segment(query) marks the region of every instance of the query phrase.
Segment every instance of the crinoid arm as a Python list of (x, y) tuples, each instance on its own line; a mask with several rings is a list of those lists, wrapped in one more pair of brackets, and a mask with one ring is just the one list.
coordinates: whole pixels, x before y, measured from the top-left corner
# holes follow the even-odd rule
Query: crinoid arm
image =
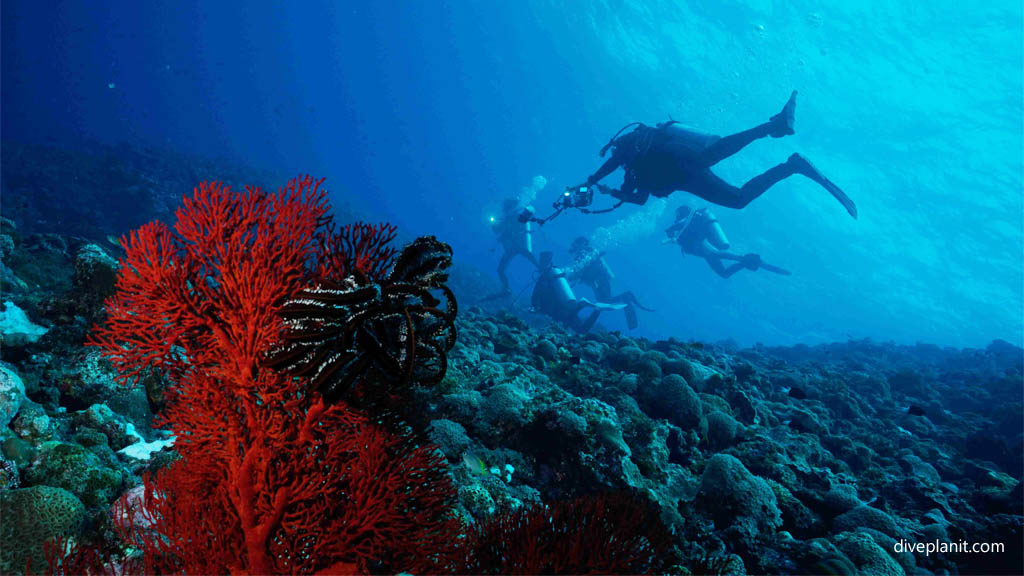
[(417, 238), (399, 252), (390, 271), (373, 275), (353, 273), (340, 282), (327, 280), (301, 292), (282, 306), (281, 314), (287, 329), (279, 347), (266, 359), (265, 366), (310, 379), (310, 385), (332, 402), (340, 399), (363, 400), (389, 398), (395, 389), (414, 385), (431, 386), (442, 380), (447, 369), (447, 354), (455, 343), (457, 305), (454, 295), (446, 284), (453, 254), (450, 246), (431, 236)]

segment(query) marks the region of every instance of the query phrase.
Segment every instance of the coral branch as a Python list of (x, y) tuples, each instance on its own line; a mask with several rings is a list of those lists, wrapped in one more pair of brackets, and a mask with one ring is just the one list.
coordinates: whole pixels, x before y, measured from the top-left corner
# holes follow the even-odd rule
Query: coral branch
[(131, 383), (148, 370), (165, 371), (173, 382), (166, 407), (155, 424), (173, 432), (181, 459), (147, 478), (143, 501), (121, 503), (115, 517), (121, 537), (144, 551), (145, 573), (312, 573), (334, 567), (427, 573), (451, 567), (459, 526), (448, 514), (456, 493), (444, 471), (444, 460), (430, 449), (378, 426), (345, 404), (326, 404), (305, 379), (282, 374), (260, 364), (284, 333), (281, 307), (329, 271), (379, 279), (391, 267), (393, 226), (349, 228), (332, 240), (321, 182), (304, 176), (273, 195), (251, 187), (239, 194), (218, 183), (204, 183), (183, 203), (173, 230), (157, 223), (145, 226), (129, 238), (116, 294), (108, 303), (109, 322), (97, 330), (94, 343), (112, 360), (123, 382)]
[(617, 494), (615, 495), (585, 497), (573, 501), (556, 503), (548, 507), (529, 507), (498, 516), (475, 531), (472, 537), (474, 557), (465, 568), (469, 573), (486, 574), (635, 574), (659, 572), (670, 542), (670, 536), (654, 507), (637, 496)]
[(396, 236), (396, 229), (393, 225), (385, 223), (374, 225), (363, 223), (354, 223), (343, 227), (337, 232), (333, 226), (328, 226), (323, 234), (318, 237), (319, 249), (319, 261), (318, 276), (327, 281), (339, 282), (349, 276), (357, 275), (363, 280), (382, 281), (392, 266), (397, 251), (390, 245)]

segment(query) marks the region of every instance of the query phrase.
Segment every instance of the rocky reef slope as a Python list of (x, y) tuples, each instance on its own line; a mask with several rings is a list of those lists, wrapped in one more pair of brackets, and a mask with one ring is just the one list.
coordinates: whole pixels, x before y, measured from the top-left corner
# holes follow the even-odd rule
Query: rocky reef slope
[[(728, 344), (632, 339), (616, 333), (571, 334), (557, 325), (528, 324), (515, 315), (469, 307), (458, 313), (458, 338), (442, 385), (415, 393), (413, 413), (446, 457), (460, 497), (457, 513), (467, 522), (477, 522), (534, 501), (551, 502), (593, 493), (633, 490), (654, 501), (674, 534), (673, 571), (681, 573), (826, 573), (835, 574), (1022, 573), (1024, 421), (1022, 407), (1024, 351), (1000, 340), (983, 349), (961, 350), (857, 341), (818, 346), (736, 348)], [(125, 232), (102, 223), (65, 235), (4, 219), (0, 233), (3, 262), (2, 362), (0, 369), (0, 504), (3, 508), (0, 572), (22, 571), (29, 555), (38, 563), (42, 540), (68, 535), (82, 542), (117, 544), (110, 523), (110, 505), (125, 492), (138, 489), (140, 472), (174, 458), (172, 439), (149, 424), (161, 407), (164, 383), (154, 378), (135, 389), (120, 388), (98, 352), (82, 345), (93, 321), (102, 320), (101, 301), (112, 289), (120, 248), (102, 236)], [(1004, 552), (983, 553), (947, 549), (963, 542), (1004, 544)], [(914, 544), (947, 544), (945, 551), (909, 548)]]

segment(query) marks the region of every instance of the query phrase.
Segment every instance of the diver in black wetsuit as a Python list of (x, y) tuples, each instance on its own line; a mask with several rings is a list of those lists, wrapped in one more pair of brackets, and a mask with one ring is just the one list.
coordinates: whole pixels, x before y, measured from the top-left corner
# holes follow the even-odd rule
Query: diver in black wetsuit
[(506, 270), (516, 256), (524, 256), (534, 267), (538, 267), (538, 262), (532, 251), (531, 224), (530, 219), (534, 213), (532, 207), (528, 207), (521, 212), (517, 212), (518, 202), (515, 198), (507, 198), (503, 204), (503, 213), (500, 218), (493, 222), (492, 227), (503, 249), (497, 272), (502, 285), (502, 292), (486, 297), (485, 300), (511, 294)]
[[(653, 128), (637, 122), (634, 131), (614, 137), (601, 151), (602, 156), (612, 147), (612, 156), (581, 187), (595, 186), (603, 193), (609, 194), (623, 202), (643, 204), (650, 195), (665, 197), (677, 190), (686, 191), (717, 205), (738, 209), (743, 208), (776, 183), (795, 174), (801, 174), (820, 184), (841, 203), (852, 217), (858, 217), (854, 202), (801, 155), (795, 153), (785, 162), (771, 168), (739, 187), (727, 183), (712, 172), (711, 167), (736, 153), (755, 140), (769, 136), (776, 138), (794, 134), (796, 95), (794, 91), (782, 111), (761, 125), (724, 137), (689, 130), (674, 121), (659, 124)], [(626, 171), (621, 189), (617, 190), (596, 184), (620, 166)]]
[(593, 290), (595, 297), (599, 302), (612, 303), (623, 303), (627, 305), (625, 309), (628, 327), (632, 329), (638, 327), (638, 320), (636, 314), (637, 308), (647, 311), (654, 311), (641, 305), (634, 294), (630, 290), (614, 296), (611, 291), (611, 281), (614, 275), (604, 258), (604, 254), (593, 247), (588, 239), (584, 237), (577, 237), (571, 245), (569, 251), (574, 261), (567, 271), (568, 280), (571, 284), (582, 283), (588, 286)]
[(579, 332), (587, 332), (596, 322), (601, 312), (599, 308), (594, 308), (586, 320), (580, 320), (579, 311), (588, 306), (576, 298), (566, 278), (565, 272), (554, 266), (551, 251), (541, 252), (539, 264), (540, 275), (535, 285), (531, 298), (531, 305), (534, 310), (545, 314)]
[(573, 259), (573, 263), (567, 270), (570, 284), (582, 283), (590, 287), (594, 292), (596, 298), (601, 301), (609, 301), (611, 297), (611, 281), (614, 275), (604, 258), (604, 254), (593, 247), (588, 239), (582, 236), (575, 239), (568, 250)]
[[(624, 303), (591, 302), (584, 298), (577, 298), (568, 282), (565, 271), (554, 266), (551, 251), (545, 251), (540, 254), (539, 263), (540, 274), (535, 285), (531, 298), (531, 305), (534, 311), (545, 314), (579, 332), (584, 333), (590, 330), (596, 322), (601, 312), (605, 310), (627, 310), (627, 321), (632, 306)], [(580, 312), (588, 308), (592, 309), (585, 319), (580, 317)], [(633, 317), (635, 322), (635, 311)]]
[[(730, 245), (721, 227), (712, 213), (707, 209), (691, 210), (689, 206), (683, 205), (676, 210), (676, 221), (665, 231), (669, 238), (663, 242), (676, 242), (680, 247), (683, 255), (689, 254), (704, 258), (711, 268), (721, 277), (728, 278), (740, 270), (745, 269), (753, 270), (763, 269), (784, 275), (790, 275), (790, 271), (762, 262), (758, 254), (741, 255), (729, 251)], [(722, 260), (737, 261), (727, 267), (723, 265)]]

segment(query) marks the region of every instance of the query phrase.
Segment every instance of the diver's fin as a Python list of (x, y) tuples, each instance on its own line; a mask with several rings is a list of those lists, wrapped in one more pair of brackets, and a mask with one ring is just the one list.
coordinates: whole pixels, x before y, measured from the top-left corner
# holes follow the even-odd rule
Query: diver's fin
[(611, 302), (622, 302), (636, 307), (642, 310), (650, 312), (655, 312), (655, 310), (646, 307), (642, 305), (631, 291), (626, 291), (610, 299)]
[(638, 327), (638, 320), (636, 311), (635, 307), (631, 306), (627, 306), (625, 309), (625, 314), (627, 322), (628, 329), (634, 329)]
[(786, 162), (793, 166), (797, 172), (817, 182), (839, 201), (851, 216), (857, 220), (858, 212), (855, 203), (836, 185), (827, 178), (817, 169), (808, 160), (798, 153), (793, 153)]
[(647, 307), (643, 306), (635, 296), (630, 292), (630, 299), (629, 303), (638, 308), (645, 311), (650, 312), (655, 312), (655, 310)]
[(592, 307), (601, 310), (620, 310), (626, 308), (626, 303), (611, 303), (595, 301), (591, 301), (586, 298), (579, 298), (578, 301), (581, 306), (586, 307)]
[(596, 322), (599, 316), (601, 311), (599, 309), (595, 309), (588, 317), (580, 326), (579, 331), (583, 333), (589, 332)]
[(775, 138), (791, 135), (795, 133), (795, 110), (797, 91), (793, 90), (789, 99), (781, 111), (777, 114), (771, 117), (769, 121), (771, 125), (769, 129), (769, 135)]
[(759, 268), (765, 270), (778, 274), (786, 276), (792, 275), (791, 271), (769, 264), (767, 264), (762, 261), (759, 266)]

